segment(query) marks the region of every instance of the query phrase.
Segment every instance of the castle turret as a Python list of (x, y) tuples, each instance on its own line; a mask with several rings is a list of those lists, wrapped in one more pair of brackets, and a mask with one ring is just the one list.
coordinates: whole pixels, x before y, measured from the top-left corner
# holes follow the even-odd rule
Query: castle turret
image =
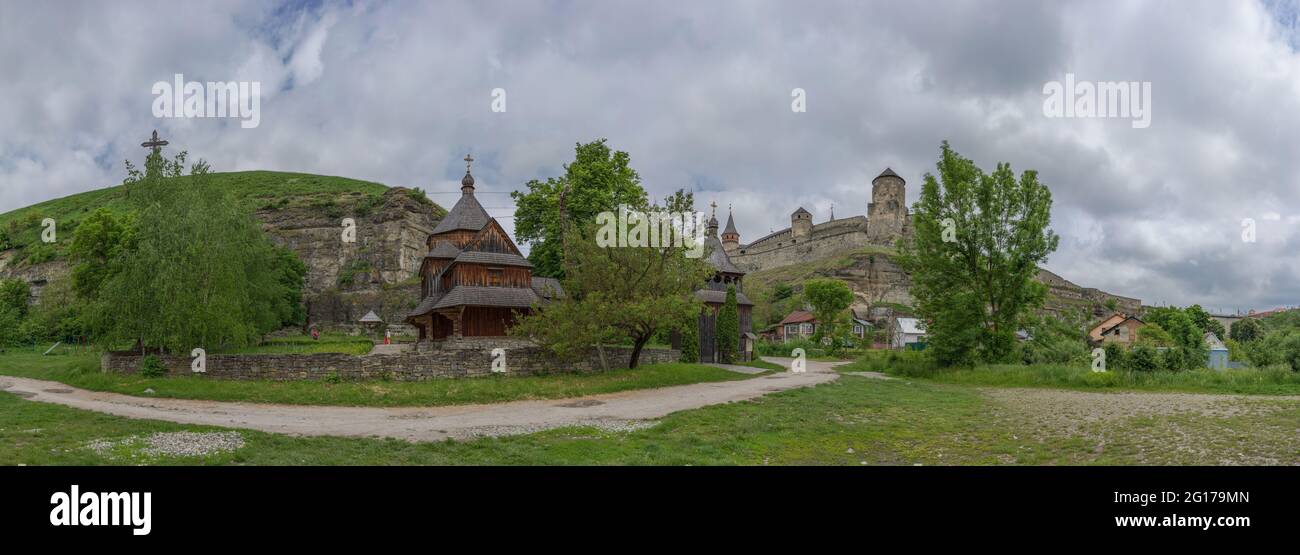
[(874, 243), (883, 244), (892, 244), (904, 235), (907, 224), (908, 214), (905, 202), (905, 181), (890, 168), (886, 168), (881, 174), (872, 181), (872, 202), (868, 205), (867, 218), (867, 229), (868, 239)]
[(812, 224), (811, 220), (812, 214), (800, 206), (791, 216), (791, 228), (792, 236), (796, 239), (804, 239), (811, 235)]
[(725, 251), (729, 254), (738, 249), (740, 244), (739, 241), (740, 237), (738, 232), (735, 227), (731, 210), (729, 205), (728, 221), (721, 235), (721, 241)]

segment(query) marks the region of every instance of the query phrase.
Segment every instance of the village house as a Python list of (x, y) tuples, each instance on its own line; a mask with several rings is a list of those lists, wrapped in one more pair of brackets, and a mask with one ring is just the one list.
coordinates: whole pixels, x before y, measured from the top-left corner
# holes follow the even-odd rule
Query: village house
[(1131, 346), (1137, 341), (1137, 330), (1146, 324), (1136, 317), (1117, 312), (1106, 318), (1092, 328), (1088, 334), (1089, 343), (1094, 346), (1098, 346), (1108, 343), (1117, 343), (1127, 347)]
[(891, 347), (896, 349), (911, 348), (918, 348), (925, 343), (926, 337), (925, 325), (919, 318), (909, 317), (895, 317), (891, 324)]
[(486, 212), (474, 196), (475, 182), (470, 170), (471, 157), (466, 155), (467, 171), (462, 180), (462, 196), (433, 230), (425, 243), (429, 250), (420, 267), (422, 301), (407, 315), (406, 322), (417, 328), (419, 341), (504, 336), (520, 314), (530, 312), (535, 304), (563, 295), (559, 282), (551, 278), (532, 277), (532, 267), (500, 224)]
[[(771, 339), (778, 341), (785, 342), (797, 339), (811, 339), (821, 325), (810, 311), (802, 310), (795, 310), (790, 313), (774, 327), (775, 333)], [(860, 317), (856, 311), (851, 311), (852, 336), (862, 340), (871, 327), (870, 322)]]

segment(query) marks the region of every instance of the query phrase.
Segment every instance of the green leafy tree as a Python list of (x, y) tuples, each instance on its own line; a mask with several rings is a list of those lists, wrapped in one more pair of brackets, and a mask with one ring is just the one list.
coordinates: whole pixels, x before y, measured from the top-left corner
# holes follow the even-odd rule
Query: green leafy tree
[(1137, 343), (1155, 347), (1172, 347), (1175, 343), (1173, 338), (1159, 323), (1149, 322), (1137, 329)]
[(1249, 343), (1254, 341), (1263, 336), (1263, 331), (1259, 323), (1254, 318), (1244, 318), (1235, 322), (1231, 325), (1230, 334), (1231, 339), (1240, 343)]
[(99, 208), (80, 223), (76, 229), (69, 251), (69, 256), (76, 264), (71, 273), (75, 290), (82, 299), (95, 299), (102, 284), (109, 276), (115, 267), (108, 263), (121, 251), (128, 239), (130, 217), (125, 218), (121, 221), (105, 208)]
[(1052, 198), (1049, 189), (1039, 182), (1036, 171), (1024, 171), (1017, 180), (1009, 165), (1001, 162), (993, 173), (987, 175), (971, 161), (953, 151), (945, 140), (937, 167), (938, 175), (926, 174), (919, 201), (913, 207), (914, 240), (900, 243), (900, 263), (910, 274), (917, 311), (927, 322), (928, 345), (941, 365), (970, 364), (977, 360), (1003, 361), (1013, 353), (1017, 328), (1024, 313), (1042, 304), (1046, 287), (1034, 280), (1038, 267), (1057, 246), (1060, 239), (1049, 229)]
[[(534, 266), (533, 275), (563, 278), (565, 269), (562, 240), (566, 224), (582, 229), (604, 211), (616, 211), (621, 203), (639, 211), (648, 205), (647, 195), (640, 183), (640, 176), (630, 167), (630, 156), (624, 151), (612, 151), (603, 138), (589, 143), (576, 145), (574, 161), (564, 165), (564, 176), (543, 181), (532, 180), (527, 183), (528, 191), (510, 193), (516, 204), (515, 219), (515, 233), (518, 241), (530, 244), (529, 260)], [(563, 201), (564, 222), (561, 217), (561, 196)]]
[(1173, 340), (1173, 346), (1164, 352), (1166, 361), (1164, 368), (1172, 370), (1177, 370), (1203, 367), (1208, 353), (1208, 348), (1205, 344), (1203, 332), (1195, 323), (1189, 314), (1183, 311), (1175, 311), (1167, 318), (1165, 326)]
[(209, 185), (207, 164), (200, 162), (192, 166), (188, 179), (178, 180), (184, 164), (184, 152), (172, 160), (164, 160), (156, 151), (147, 158), (145, 173), (129, 168), (127, 181), (137, 219), (112, 259), (88, 320), (109, 344), (135, 343), (144, 349), (185, 353), (196, 347), (211, 349), (252, 344), (262, 335), (279, 328), (286, 315), (291, 313), (282, 260), (250, 214), (223, 191)]
[(30, 295), (30, 287), (26, 281), (21, 279), (0, 279), (0, 308), (10, 309), (16, 316), (20, 320), (27, 315)]
[(718, 359), (723, 363), (731, 363), (736, 360), (739, 343), (739, 321), (738, 304), (735, 285), (728, 285), (725, 300), (719, 312), (716, 325), (716, 335)]
[(805, 298), (813, 308), (813, 314), (818, 323), (818, 328), (812, 339), (819, 344), (826, 338), (830, 338), (830, 352), (837, 353), (847, 344), (851, 327), (847, 311), (854, 298), (853, 293), (843, 281), (832, 279), (815, 279), (805, 282), (803, 294)]
[(1222, 324), (1212, 318), (1199, 304), (1195, 304), (1184, 310), (1192, 319), (1196, 326), (1204, 332), (1211, 332), (1221, 339), (1226, 338), (1226, 333)]
[(534, 309), (533, 314), (523, 317), (511, 330), (510, 334), (528, 338), (562, 357), (574, 356), (594, 347), (603, 354), (603, 343), (629, 341), (633, 347), (629, 367), (636, 367), (643, 348), (658, 330), (683, 326), (687, 319), (698, 315), (699, 305), (691, 295), (713, 272), (703, 258), (690, 258), (683, 247), (600, 247), (595, 240), (596, 226), (588, 225), (585, 230), (570, 226), (568, 238), (561, 238), (561, 244), (566, 245), (565, 268), (565, 297)]

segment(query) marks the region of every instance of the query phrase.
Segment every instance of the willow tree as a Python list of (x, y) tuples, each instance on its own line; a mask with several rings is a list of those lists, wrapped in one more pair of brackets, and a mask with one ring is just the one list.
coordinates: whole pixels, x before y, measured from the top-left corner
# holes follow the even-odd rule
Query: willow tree
[(222, 189), (212, 185), (206, 163), (193, 164), (189, 176), (181, 177), (185, 154), (164, 161), (156, 151), (150, 155), (143, 173), (130, 169), (131, 198), (134, 221), (115, 250), (102, 283), (96, 289), (91, 319), (109, 345), (136, 343), (140, 348), (188, 354), (194, 348), (216, 349), (225, 346), (241, 346), (255, 343), (263, 334), (276, 330), (299, 314), (297, 305), (304, 269), (271, 244), (252, 215)]
[(938, 176), (926, 173), (918, 202), (913, 206), (912, 219), (914, 234), (911, 242), (901, 242), (899, 262), (910, 274), (917, 313), (927, 321), (928, 344), (941, 364), (969, 364), (978, 360), (1003, 361), (1010, 357), (1022, 315), (1043, 302), (1046, 288), (1035, 280), (1038, 268), (1057, 247), (1060, 238), (1049, 229), (1052, 196), (1032, 169), (1015, 176), (1009, 164), (999, 163), (993, 173), (986, 173), (950, 148), (945, 140), (937, 167)]

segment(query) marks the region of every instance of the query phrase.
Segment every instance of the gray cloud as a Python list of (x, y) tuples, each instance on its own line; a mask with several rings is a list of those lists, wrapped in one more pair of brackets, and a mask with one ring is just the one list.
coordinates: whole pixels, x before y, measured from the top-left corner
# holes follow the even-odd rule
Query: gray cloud
[[(710, 2), (695, 6), (641, 2), (366, 2), (269, 5), (259, 2), (5, 5), (0, 21), (0, 211), (117, 183), (123, 177), (122, 159), (142, 157), (138, 143), (154, 128), (220, 170), (270, 169), (340, 175), (429, 189), (443, 205), (454, 200), (465, 151), (473, 151), (482, 189), (503, 192), (560, 172), (575, 143), (603, 137), (629, 153), (653, 197), (681, 187), (697, 189), (700, 204), (732, 205), (744, 240), (787, 226), (789, 213), (802, 204), (823, 221), (833, 203), (837, 217), (865, 213), (872, 178), (888, 165), (908, 179), (911, 200), (945, 140), (986, 168), (1007, 160), (1017, 171), (1034, 168), (1054, 192), (1054, 224), (1064, 241), (1047, 266), (1076, 282), (1156, 302), (1263, 309), (1300, 300), (1300, 156), (1300, 71), (1294, 2), (1023, 2), (1005, 2)], [(257, 80), (263, 83), (262, 121), (257, 129), (240, 129), (236, 120), (157, 120), (150, 113), (151, 85), (178, 72), (196, 80)], [(1042, 86), (1068, 72), (1091, 81), (1150, 80), (1154, 94), (1152, 127), (1133, 130), (1127, 121), (1044, 118)], [(808, 92), (808, 113), (790, 113), (790, 91), (797, 86)], [(1240, 242), (1242, 218), (1257, 220), (1258, 242)], [(507, 197), (493, 194), (486, 203), (496, 216), (510, 216)], [(492, 114), (490, 91), (505, 88), (508, 112)]]

